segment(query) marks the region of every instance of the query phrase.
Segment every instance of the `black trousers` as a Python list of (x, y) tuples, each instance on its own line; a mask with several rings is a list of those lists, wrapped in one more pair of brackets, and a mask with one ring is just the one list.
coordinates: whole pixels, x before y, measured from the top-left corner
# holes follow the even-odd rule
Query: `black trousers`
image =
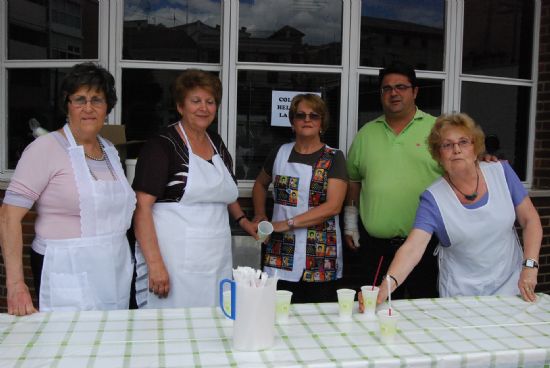
[(33, 275), (34, 287), (38, 304), (38, 305), (34, 306), (38, 309), (39, 305), (39, 300), (41, 280), (41, 276), (44, 258), (44, 256), (36, 252), (31, 248), (30, 250), (30, 254), (31, 270)]
[[(400, 283), (399, 287), (392, 293), (392, 299), (414, 298), (431, 298), (439, 296), (438, 289), (438, 266), (437, 257), (433, 253), (439, 241), (435, 235), (433, 235), (420, 261), (409, 275), (406, 280), (398, 280)], [(389, 267), (401, 243), (400, 239), (380, 239), (371, 237), (364, 228), (361, 221), (359, 221), (360, 241), (361, 246), (359, 251), (364, 269), (362, 280), (364, 285), (372, 285), (381, 256), (384, 257), (382, 263), (375, 285), (379, 285), (382, 281), (382, 277), (386, 274)]]
[(341, 279), (338, 280), (322, 282), (306, 282), (302, 280), (295, 282), (280, 280), (277, 283), (277, 290), (287, 290), (293, 293), (291, 301), (293, 303), (312, 303), (335, 302), (337, 301), (337, 290), (342, 286)]

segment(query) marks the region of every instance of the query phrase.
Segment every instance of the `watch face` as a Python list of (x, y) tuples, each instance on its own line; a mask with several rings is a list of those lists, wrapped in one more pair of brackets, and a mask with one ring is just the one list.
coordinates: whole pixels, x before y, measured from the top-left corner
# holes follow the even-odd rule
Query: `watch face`
[(528, 267), (533, 268), (534, 266), (534, 261), (530, 259), (528, 260), (526, 260), (525, 263), (526, 267)]

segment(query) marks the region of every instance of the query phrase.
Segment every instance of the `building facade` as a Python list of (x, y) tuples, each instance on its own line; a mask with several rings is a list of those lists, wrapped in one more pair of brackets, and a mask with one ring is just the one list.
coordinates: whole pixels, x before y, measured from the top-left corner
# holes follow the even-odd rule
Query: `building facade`
[[(4, 190), (23, 150), (33, 138), (28, 122), (34, 119), (46, 130), (56, 130), (66, 121), (59, 111), (57, 98), (60, 81), (74, 62), (89, 61), (98, 62), (111, 71), (116, 80), (119, 102), (109, 117), (108, 124), (125, 124), (127, 140), (143, 141), (178, 118), (170, 91), (170, 84), (177, 74), (186, 68), (201, 68), (217, 74), (223, 82), (223, 99), (213, 128), (221, 134), (234, 158), (242, 204), (249, 205), (252, 185), (270, 148), (289, 140), (292, 132), (284, 122), (284, 97), (297, 92), (319, 93), (329, 105), (331, 125), (324, 138), (328, 144), (347, 152), (356, 132), (363, 124), (381, 113), (377, 81), (378, 69), (396, 60), (405, 60), (416, 68), (420, 89), (417, 104), (423, 110), (435, 115), (455, 111), (465, 111), (480, 123), (488, 137), (488, 151), (510, 162), (529, 191), (542, 219), (544, 232), (538, 290), (550, 292), (550, 6), (546, 0), (428, 0), (420, 2), (401, 0), (179, 0), (1, 0), (0, 81), (0, 190)], [(34, 215), (32, 211), (26, 218), (24, 229), (26, 245), (32, 241)], [(0, 308), (5, 305), (5, 283), (3, 267), (0, 271)], [(346, 272), (351, 277), (361, 268), (350, 258)], [(127, 152), (129, 157), (137, 157), (140, 147), (132, 145)]]

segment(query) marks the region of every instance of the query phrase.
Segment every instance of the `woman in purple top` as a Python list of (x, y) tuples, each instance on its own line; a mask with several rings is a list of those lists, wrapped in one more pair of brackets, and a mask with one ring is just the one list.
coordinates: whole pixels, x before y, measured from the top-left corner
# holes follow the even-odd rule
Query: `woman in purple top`
[[(441, 240), (437, 250), (440, 268), (439, 285), (440, 297), (472, 295), (521, 295), (527, 301), (536, 301), (534, 290), (537, 282), (538, 260), (542, 237), (542, 230), (539, 216), (517, 176), (507, 162), (480, 163), (478, 157), (484, 150), (484, 135), (480, 127), (465, 113), (439, 116), (428, 138), (429, 149), (432, 156), (445, 170), (444, 175), (430, 186), (422, 195), (414, 226), (406, 241), (397, 253), (380, 288), (378, 304), (387, 299), (388, 281), (392, 291), (402, 283), (420, 259), (433, 233)], [(516, 219), (523, 229), (524, 246), (522, 251), (514, 226)]]

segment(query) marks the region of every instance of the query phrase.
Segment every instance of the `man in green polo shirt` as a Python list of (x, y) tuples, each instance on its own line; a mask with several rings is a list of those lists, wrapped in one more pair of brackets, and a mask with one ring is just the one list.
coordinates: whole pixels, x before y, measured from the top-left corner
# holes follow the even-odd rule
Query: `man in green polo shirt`
[[(381, 99), (384, 115), (364, 125), (359, 131), (354, 139), (348, 155), (347, 166), (350, 182), (345, 213), (345, 243), (352, 250), (359, 251), (362, 257), (362, 282), (372, 284), (380, 258), (384, 256), (382, 265), (376, 285), (380, 283), (396, 251), (411, 230), (419, 200), (419, 196), (442, 172), (439, 166), (431, 157), (428, 151), (426, 139), (435, 121), (435, 117), (418, 109), (415, 102), (418, 91), (414, 69), (408, 65), (397, 63), (379, 71), (379, 82)], [(436, 258), (433, 254), (437, 241), (434, 236), (421, 261), (403, 284), (392, 293), (392, 298), (412, 298), (437, 297), (437, 278), (438, 272)], [(398, 284), (402, 280), (393, 280)]]

